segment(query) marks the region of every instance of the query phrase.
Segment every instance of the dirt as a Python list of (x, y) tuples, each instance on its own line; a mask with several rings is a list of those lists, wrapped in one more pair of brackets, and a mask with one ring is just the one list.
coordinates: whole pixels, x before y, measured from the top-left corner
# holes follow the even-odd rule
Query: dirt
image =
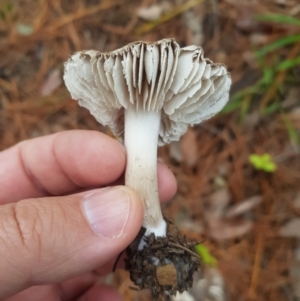
[[(131, 280), (141, 289), (151, 289), (153, 300), (163, 300), (163, 296), (175, 295), (177, 291), (182, 292), (193, 286), (193, 276), (200, 266), (200, 259), (193, 247), (198, 243), (192, 241), (188, 242), (186, 237), (182, 236), (172, 220), (167, 219), (167, 237), (156, 237), (153, 233), (143, 238), (145, 231), (143, 227), (135, 240), (127, 249), (126, 269), (129, 270)], [(138, 250), (137, 247), (141, 239), (145, 239), (146, 245), (142, 250)]]

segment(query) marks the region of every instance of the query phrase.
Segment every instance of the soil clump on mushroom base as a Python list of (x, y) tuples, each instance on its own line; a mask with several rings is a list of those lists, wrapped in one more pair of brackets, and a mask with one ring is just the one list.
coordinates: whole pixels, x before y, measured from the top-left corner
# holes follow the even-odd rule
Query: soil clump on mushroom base
[[(195, 251), (194, 246), (198, 243), (194, 242), (187, 242), (186, 237), (182, 236), (172, 220), (166, 219), (167, 225), (167, 237), (156, 237), (153, 233), (143, 238), (145, 232), (145, 228), (141, 229), (137, 237), (127, 249), (128, 259), (125, 260), (126, 264), (125, 269), (129, 270), (131, 280), (141, 289), (151, 289), (153, 300), (163, 300), (163, 296), (175, 295), (177, 291), (182, 292), (191, 287), (193, 283), (193, 275), (200, 265), (200, 259)], [(141, 239), (145, 239), (146, 243), (142, 250), (137, 250)]]

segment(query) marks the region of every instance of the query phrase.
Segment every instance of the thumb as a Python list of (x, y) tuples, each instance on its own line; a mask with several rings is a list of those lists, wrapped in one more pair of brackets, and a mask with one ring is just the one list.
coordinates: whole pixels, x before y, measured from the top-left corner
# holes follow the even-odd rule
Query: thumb
[(98, 267), (118, 254), (132, 241), (137, 234), (141, 226), (143, 213), (142, 205), (136, 193), (132, 190), (122, 185), (109, 188), (98, 189), (74, 195), (61, 197), (52, 197), (24, 200), (17, 203), (0, 206), (0, 296), (0, 300), (18, 292), (32, 285), (56, 283), (82, 274)]

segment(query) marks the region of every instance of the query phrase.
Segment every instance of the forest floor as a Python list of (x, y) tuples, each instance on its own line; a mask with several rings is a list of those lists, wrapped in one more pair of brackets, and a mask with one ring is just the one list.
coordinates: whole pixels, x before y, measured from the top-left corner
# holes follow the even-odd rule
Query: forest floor
[[(174, 38), (182, 46), (193, 44), (203, 46), (206, 58), (227, 65), (232, 78), (231, 100), (222, 112), (210, 121), (190, 129), (179, 142), (164, 147), (159, 150), (159, 157), (172, 169), (178, 181), (178, 191), (174, 199), (165, 206), (166, 212), (173, 216), (181, 231), (189, 237), (204, 241), (199, 251), (203, 259), (203, 264), (191, 293), (195, 300), (230, 300), (285, 301), (300, 300), (300, 158), (299, 154), (300, 140), (300, 5), (298, 0), (206, 0), (171, 0), (167, 1), (137, 0), (83, 0), (79, 1), (45, 0), (3, 0), (0, 4), (0, 145), (1, 151), (22, 140), (70, 129), (82, 129), (101, 130), (111, 135), (97, 123), (87, 110), (80, 107), (71, 98), (63, 83), (63, 64), (73, 52), (85, 49), (96, 49), (102, 51), (110, 51), (136, 40), (153, 41), (168, 37)], [(148, 300), (148, 294), (131, 290), (127, 274), (120, 270), (116, 275), (105, 280), (113, 283), (128, 300)]]

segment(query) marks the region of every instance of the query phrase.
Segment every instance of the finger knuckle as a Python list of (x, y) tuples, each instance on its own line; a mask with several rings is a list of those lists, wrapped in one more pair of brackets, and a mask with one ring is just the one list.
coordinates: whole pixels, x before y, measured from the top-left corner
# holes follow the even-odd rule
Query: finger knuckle
[(45, 213), (46, 209), (38, 199), (33, 200), (27, 200), (21, 201), (15, 204), (10, 204), (7, 209), (6, 219), (5, 219), (3, 228), (5, 233), (6, 239), (5, 239), (9, 247), (14, 249), (18, 248), (18, 250), (21, 254), (29, 259), (39, 260), (42, 247), (42, 235), (45, 225), (45, 216), (46, 216), (48, 226), (51, 219), (51, 215)]

